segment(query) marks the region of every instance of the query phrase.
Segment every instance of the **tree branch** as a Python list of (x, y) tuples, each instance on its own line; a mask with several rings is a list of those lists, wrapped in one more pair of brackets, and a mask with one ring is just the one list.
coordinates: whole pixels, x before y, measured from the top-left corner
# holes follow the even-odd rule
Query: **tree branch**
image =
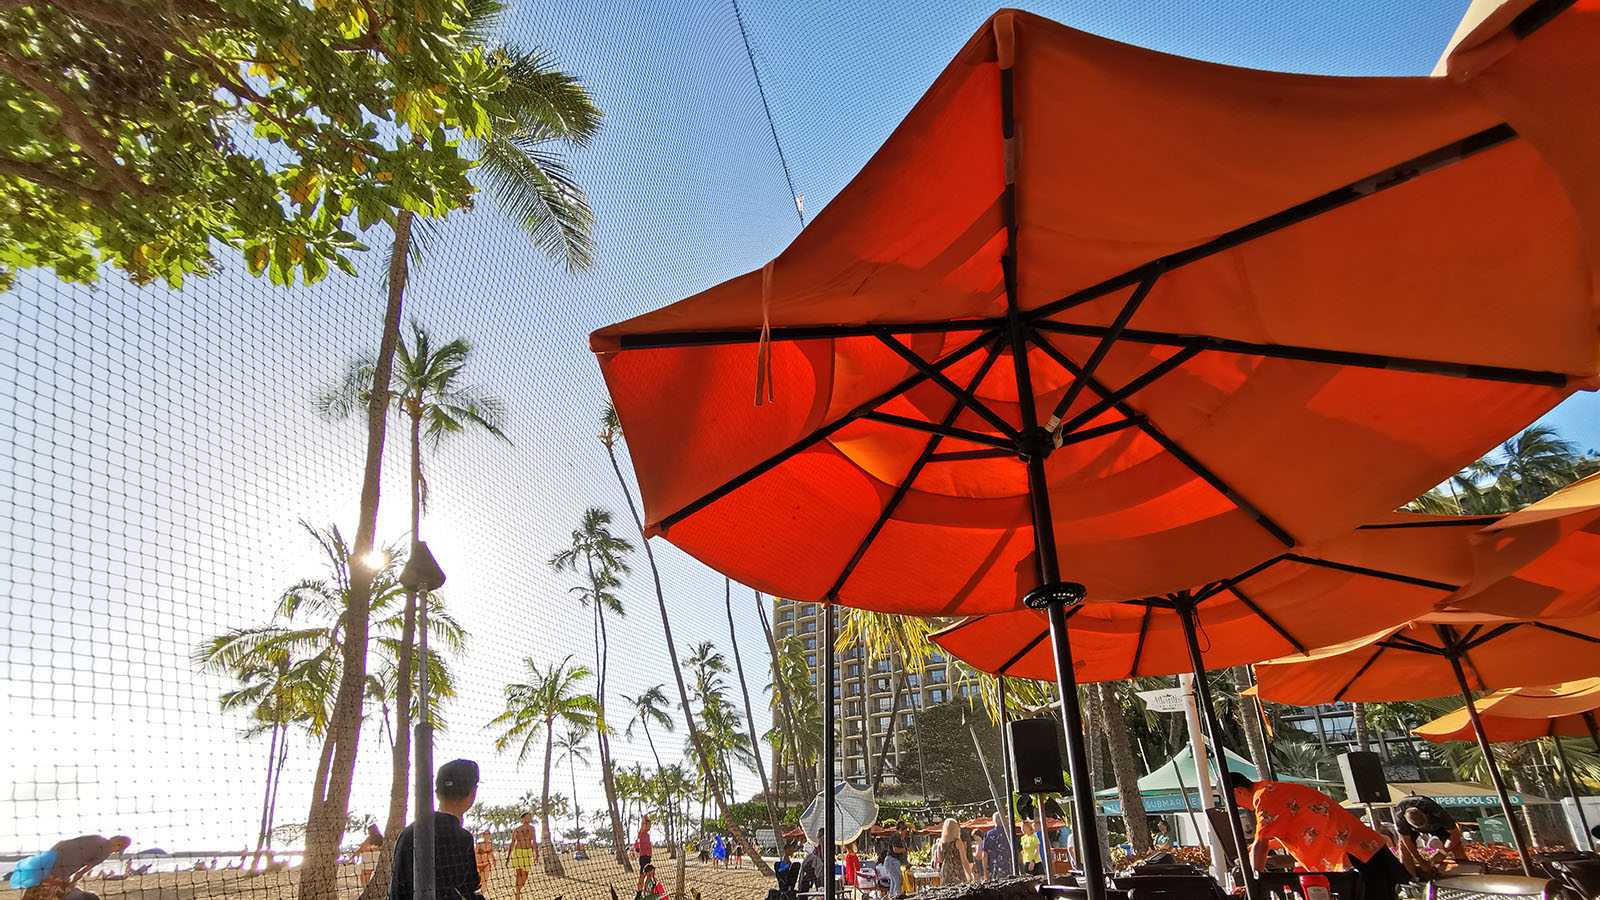
[(67, 136), (78, 143), (85, 153), (104, 168), (124, 190), (135, 195), (145, 196), (156, 192), (132, 174), (116, 158), (111, 149), (106, 145), (104, 137), (71, 97), (36, 70), (0, 49), (0, 70), (35, 92), (42, 95), (58, 108), (60, 115), (60, 123)]
[(113, 210), (113, 196), (107, 192), (88, 187), (52, 172), (39, 165), (7, 156), (0, 156), (0, 174), (13, 175), (43, 187), (59, 190), (79, 197), (95, 204), (108, 212)]

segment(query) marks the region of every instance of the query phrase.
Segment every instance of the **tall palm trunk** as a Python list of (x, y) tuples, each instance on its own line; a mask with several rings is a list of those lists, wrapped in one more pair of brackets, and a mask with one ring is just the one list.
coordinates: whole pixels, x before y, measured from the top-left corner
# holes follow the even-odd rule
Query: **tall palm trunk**
[[(641, 536), (653, 578), (669, 659), (692, 744), (696, 749), (702, 768), (709, 774), (710, 759), (691, 710), (689, 695), (683, 677), (671, 630), (669, 615), (652, 549), (625, 479), (622, 474), (611, 442), (607, 440), (606, 445), (612, 466), (624, 494), (631, 515)], [(729, 830), (755, 862), (758, 873), (770, 879), (774, 874), (769, 865), (761, 858), (754, 845), (739, 827), (733, 824), (727, 812), (727, 804), (720, 791), (715, 791), (716, 801)]]
[(1353, 727), (1355, 740), (1358, 750), (1365, 752), (1370, 750), (1370, 737), (1367, 722), (1366, 710), (1364, 704), (1357, 702), (1352, 704), (1353, 714)]
[[(618, 805), (609, 740), (606, 731), (602, 728), (597, 730), (597, 740), (601, 759), (602, 779), (607, 802), (607, 811), (612, 825), (614, 857), (624, 872), (632, 872), (633, 868), (627, 852)], [(598, 672), (597, 679), (598, 689), (599, 721), (603, 724), (607, 722), (605, 713), (608, 654), (608, 639), (600, 591), (596, 590), (593, 599), (595, 605), (598, 634), (597, 652)], [(591, 584), (598, 584), (591, 555), (586, 560)]]
[(1105, 681), (1098, 686), (1101, 694), (1101, 721), (1110, 752), (1110, 761), (1117, 788), (1127, 835), (1135, 856), (1146, 854), (1152, 847), (1149, 823), (1137, 783), (1139, 774), (1132, 750), (1127, 724), (1116, 685)]
[(288, 752), (288, 726), (284, 724), (279, 746), (277, 764), (273, 776), (270, 788), (270, 798), (267, 812), (266, 829), (266, 849), (270, 852), (272, 841), (272, 834), (275, 827), (276, 811), (282, 776)]
[(753, 709), (737, 640), (731, 600), (731, 579), (725, 579), (725, 603), (730, 631), (730, 639), (745, 706), (745, 716), (753, 755), (775, 841), (781, 840), (781, 824), (774, 800), (771, 786), (761, 756), (761, 748), (753, 716)]
[(581, 811), (577, 797), (575, 767), (571, 756), (569, 754), (568, 758), (569, 774), (572, 780), (574, 825), (575, 840), (582, 841)]
[(554, 725), (554, 716), (546, 718), (545, 728), (546, 736), (546, 748), (543, 777), (542, 795), (540, 808), (542, 835), (540, 853), (545, 874), (559, 877), (564, 875), (564, 867), (559, 857), (554, 850), (549, 815), (550, 801), (550, 785), (553, 751)]
[[(391, 795), (378, 864), (358, 900), (381, 900), (387, 896), (392, 873), (389, 861), (406, 820), (410, 793), (411, 749), (411, 711), (413, 700), (414, 665), (418, 592), (407, 590), (402, 619), (397, 665), (395, 728), (391, 741), (392, 760)], [(413, 544), (420, 539), (421, 472), (420, 459), (421, 413), (419, 407), (409, 405), (411, 459), (410, 463), (411, 525)]]
[[(897, 667), (898, 675), (893, 681), (893, 689), (889, 720), (890, 724), (884, 733), (878, 748), (876, 765), (871, 772), (870, 786), (875, 791), (879, 788), (889, 751), (889, 745), (896, 728), (896, 722), (906, 687), (906, 678), (903, 664)], [(870, 711), (866, 714), (866, 721), (870, 722), (872, 719)], [(871, 744), (870, 727), (866, 743)]]
[(1253, 764), (1262, 778), (1267, 778), (1272, 770), (1266, 744), (1263, 726), (1262, 709), (1257, 697), (1243, 695), (1244, 688), (1250, 684), (1249, 666), (1240, 666), (1233, 670), (1234, 680), (1240, 691), (1243, 723), (1243, 728)]
[(800, 745), (796, 731), (796, 721), (792, 698), (787, 689), (787, 682), (780, 669), (779, 656), (774, 635), (766, 616), (765, 607), (761, 604), (759, 591), (757, 593), (757, 607), (773, 664), (773, 687), (778, 696), (782, 713), (781, 720), (781, 733), (788, 746), (788, 754), (795, 773), (796, 786), (802, 798), (814, 797), (816, 790), (808, 768), (801, 765)]
[(252, 871), (258, 867), (267, 841), (270, 829), (270, 813), (275, 771), (277, 770), (279, 733), (282, 726), (275, 722), (272, 728), (269, 749), (268, 763), (265, 781), (262, 813), (257, 845), (251, 866)]
[(337, 856), (348, 818), (349, 803), (357, 755), (366, 675), (370, 601), (374, 570), (363, 561), (373, 548), (380, 495), (381, 467), (390, 397), (389, 387), (398, 339), (414, 213), (402, 210), (396, 217), (383, 335), (374, 369), (373, 384), (368, 403), (368, 435), (358, 520), (349, 570), (351, 580), (345, 615), (340, 679), (325, 738), (326, 769), (319, 764), (319, 776), (313, 786), (298, 891), (299, 900), (335, 900), (337, 893)]

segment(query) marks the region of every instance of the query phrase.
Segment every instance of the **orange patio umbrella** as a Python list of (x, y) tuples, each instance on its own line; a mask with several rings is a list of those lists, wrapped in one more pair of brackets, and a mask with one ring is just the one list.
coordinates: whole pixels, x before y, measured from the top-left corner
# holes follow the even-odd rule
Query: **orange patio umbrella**
[(1450, 601), (1450, 607), (1509, 616), (1534, 617), (1558, 617), (1600, 612), (1600, 473), (1574, 483), (1525, 508), (1486, 525), (1473, 539), (1476, 573), (1471, 584)]
[[(1000, 11), (980, 28), (856, 178), (766, 267), (591, 335), (641, 486), (647, 527), (718, 570), (775, 595), (902, 613), (956, 615), (1045, 606), (1051, 614), (1074, 781), (1087, 782), (1063, 608), (1085, 596), (1152, 597), (1230, 577), (1285, 551), (1337, 535), (1416, 496), (1600, 372), (1595, 264), (1600, 257), (1600, 127), (1585, 100), (1600, 84), (1600, 8), (1589, 0), (1572, 9), (1514, 2), (1461, 41), (1444, 78), (1323, 78), (1227, 67), (1120, 44), (1017, 11)], [(1083, 842), (1089, 900), (1104, 896), (1098, 841)], [(1088, 794), (1074, 799), (1081, 833), (1095, 818)]]
[[(1430, 612), (1471, 578), (1472, 559), (1469, 538), (1482, 519), (1398, 513), (1295, 553), (1285, 553), (1227, 579), (1162, 596), (1127, 598), (1113, 603), (1094, 598), (1067, 611), (1077, 682), (1096, 682), (1225, 668), (1308, 651), (1335, 642), (1364, 636)], [(1029, 609), (967, 618), (930, 636), (934, 643), (979, 671), (1045, 681), (1055, 677), (1047, 617)]]
[(1258, 696), (1264, 700), (1295, 705), (1312, 705), (1342, 701), (1371, 702), (1441, 696), (1459, 692), (1509, 823), (1526, 871), (1531, 874), (1525, 840), (1509, 811), (1511, 806), (1471, 692), (1589, 677), (1600, 671), (1600, 614), (1555, 621), (1511, 620), (1479, 614), (1441, 612), (1362, 638), (1318, 650), (1305, 659), (1277, 661), (1256, 665)]
[[(1477, 717), (1488, 739), (1493, 742), (1510, 742), (1549, 737), (1588, 735), (1600, 751), (1600, 729), (1596, 723), (1596, 710), (1600, 708), (1600, 677), (1547, 686), (1503, 689), (1475, 701)], [(1412, 730), (1413, 734), (1435, 743), (1475, 740), (1471, 711), (1463, 707)], [(1569, 795), (1573, 798), (1584, 839), (1595, 846), (1582, 805), (1574, 785), (1571, 766), (1562, 741), (1552, 740), (1560, 760)]]

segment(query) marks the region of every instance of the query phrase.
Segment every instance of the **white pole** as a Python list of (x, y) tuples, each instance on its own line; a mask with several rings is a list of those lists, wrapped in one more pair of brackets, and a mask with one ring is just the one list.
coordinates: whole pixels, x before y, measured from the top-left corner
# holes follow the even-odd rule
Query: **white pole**
[[(1192, 674), (1178, 674), (1179, 686), (1184, 695), (1186, 719), (1202, 809), (1213, 809), (1215, 805), (1207, 751), (1203, 737)], [(1210, 838), (1211, 871), (1219, 884), (1227, 884), (1227, 863), (1224, 849), (1214, 829), (1209, 827), (1205, 830)]]

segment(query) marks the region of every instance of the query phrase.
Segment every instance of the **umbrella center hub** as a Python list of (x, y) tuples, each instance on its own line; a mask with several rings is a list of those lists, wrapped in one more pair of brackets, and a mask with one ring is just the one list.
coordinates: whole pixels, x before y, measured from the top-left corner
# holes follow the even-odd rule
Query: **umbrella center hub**
[(1086, 587), (1082, 584), (1074, 582), (1052, 582), (1034, 588), (1024, 595), (1023, 600), (1025, 607), (1036, 610), (1044, 610), (1053, 605), (1060, 605), (1064, 607), (1071, 607), (1083, 602), (1086, 596)]
[(1053, 436), (1051, 431), (1041, 426), (1036, 426), (1026, 430), (1017, 438), (1016, 443), (1019, 457), (1025, 461), (1036, 458), (1042, 460), (1048, 457), (1055, 447)]

